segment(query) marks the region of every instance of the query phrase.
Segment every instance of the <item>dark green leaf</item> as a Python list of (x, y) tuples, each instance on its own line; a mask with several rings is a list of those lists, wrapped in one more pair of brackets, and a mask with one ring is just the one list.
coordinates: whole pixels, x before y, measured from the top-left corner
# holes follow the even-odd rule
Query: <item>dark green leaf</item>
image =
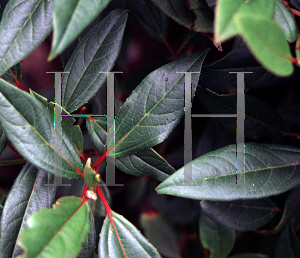
[(275, 231), (281, 231), (292, 218), (297, 215), (300, 211), (300, 186), (298, 186), (292, 190), (287, 198), (285, 202), (284, 211), (281, 219), (278, 225), (276, 226)]
[(260, 66), (248, 49), (243, 43), (242, 46), (234, 49), (228, 53), (225, 57), (217, 61), (212, 64), (207, 66), (203, 66), (202, 71), (203, 74), (217, 81), (236, 88), (237, 82), (237, 78), (236, 74), (232, 74), (228, 72), (253, 72), (253, 74), (246, 74), (244, 77), (245, 87), (249, 89), (270, 87), (274, 87), (290, 83), (298, 79), (299, 79), (299, 69), (295, 69), (295, 71), (293, 75), (289, 77), (277, 77)]
[[(115, 121), (115, 138), (113, 130), (108, 131), (107, 149), (109, 150), (114, 147), (114, 151), (109, 154), (111, 156), (115, 155), (116, 158), (137, 152), (153, 146), (165, 140), (172, 131), (177, 125), (184, 114), (184, 90), (185, 76), (184, 72), (191, 71), (201, 71), (201, 66), (207, 52), (207, 50), (192, 54), (181, 59), (163, 66), (148, 75), (132, 93), (119, 111)], [(192, 74), (192, 97), (194, 96), (200, 74)]]
[(16, 82), (14, 77), (12, 76), (11, 72), (12, 70), (12, 72), (19, 82), (21, 81), (22, 73), (21, 67), (21, 63), (22, 62), (18, 63), (5, 72), (1, 77), (5, 80), (7, 81)]
[(102, 227), (101, 231), (99, 244), (98, 251), (98, 257), (101, 258), (114, 257), (118, 258), (133, 257), (149, 257), (153, 258), (157, 257), (161, 257), (160, 255), (150, 242), (144, 237), (138, 229), (122, 216), (112, 211), (112, 215), (113, 223), (108, 215), (107, 216)]
[(82, 204), (83, 199), (76, 197), (62, 197), (54, 204), (52, 209), (41, 209), (30, 217), (27, 222), (29, 228), (21, 229), (17, 244), (25, 249), (25, 253), (24, 258), (28, 258), (40, 256), (49, 258), (58, 257), (71, 258), (77, 255), (81, 249), (81, 243), (85, 242), (88, 236), (90, 230), (89, 211), (89, 207), (87, 203)]
[[(131, 154), (120, 157), (115, 159), (115, 163), (116, 167), (126, 173), (136, 176), (140, 176), (149, 175), (159, 181), (165, 180), (169, 175), (174, 173), (175, 169), (164, 159), (155, 151), (151, 148), (139, 151), (135, 154)], [(92, 140), (99, 151), (103, 154), (104, 153), (106, 138), (107, 140), (107, 133), (106, 131), (107, 127), (106, 118), (96, 118), (92, 120), (87, 118), (87, 128)]]
[[(272, 137), (279, 136), (289, 132), (288, 126), (275, 109), (274, 109), (266, 103), (257, 98), (247, 94), (245, 94), (245, 119), (244, 128), (246, 137), (254, 139), (257, 139), (263, 136), (267, 136)], [(205, 90), (201, 88), (197, 91), (197, 95), (206, 109), (213, 114), (237, 114), (236, 105), (237, 98), (236, 94), (220, 95), (217, 94), (208, 89)], [(232, 133), (236, 133), (236, 118), (218, 118), (218, 120), (228, 131)]]
[(254, 253), (243, 253), (245, 254), (240, 254), (228, 257), (231, 258), (266, 258), (270, 257), (264, 254)]
[(12, 188), (7, 197), (4, 207), (1, 224), (1, 252), (2, 258), (15, 257), (23, 251), (17, 246), (15, 246), (20, 230), (28, 227), (28, 220), (30, 216), (40, 209), (45, 208), (50, 208), (55, 200), (55, 186), (46, 186), (45, 184), (54, 184), (54, 176), (38, 169), (29, 163), (27, 163), (18, 176)]
[[(237, 166), (241, 168), (245, 166), (245, 171), (236, 171), (236, 161), (237, 149), (235, 144), (213, 151), (199, 157), (191, 162), (192, 166), (192, 173), (192, 180), (188, 180), (188, 177), (184, 177), (184, 173), (185, 167), (189, 167), (190, 163), (180, 169), (168, 178), (155, 189), (160, 194), (167, 194), (200, 200), (223, 201), (242, 199), (257, 199), (279, 194), (287, 191), (297, 186), (300, 182), (300, 171), (299, 167), (300, 155), (300, 148), (290, 146), (271, 144), (261, 144), (245, 143), (245, 145), (238, 145), (245, 147), (245, 162), (239, 159)], [(236, 173), (244, 173), (245, 177), (245, 184), (236, 184)]]
[(51, 52), (48, 59), (53, 59), (59, 54), (73, 41), (77, 38), (80, 34), (108, 4), (110, 0), (100, 0), (102, 1), (94, 0), (54, 0), (53, 9), (53, 17), (54, 35)]
[(53, 1), (43, 0), (29, 0), (25, 1), (21, 0), (10, 0), (7, 4), (4, 10), (0, 25), (0, 75), (6, 72), (9, 68), (18, 63), (26, 57), (42, 43), (52, 30), (52, 9)]
[(173, 0), (152, 0), (160, 9), (178, 23), (183, 26), (187, 28), (198, 32), (209, 33), (213, 33), (213, 11), (209, 8), (204, 0), (198, 0), (194, 1), (188, 0), (189, 1)]
[(167, 257), (180, 257), (180, 252), (178, 247), (179, 241), (179, 235), (169, 223), (161, 214), (154, 212), (150, 212), (146, 213), (142, 213), (140, 219), (141, 225), (145, 231), (145, 235), (149, 240), (157, 249), (161, 254)]
[(274, 17), (276, 21), (277, 24), (281, 27), (285, 34), (286, 38), (289, 42), (293, 42), (296, 41), (297, 37), (297, 30), (294, 19), (287, 8), (284, 5), (280, 0), (275, 0), (275, 12)]
[(275, 254), (275, 258), (283, 258), (281, 257), (290, 258), (295, 258), (300, 257), (300, 242), (296, 234), (295, 233), (291, 223), (289, 223), (282, 232), (278, 240), (276, 249)]
[(227, 202), (220, 202), (202, 201), (200, 202), (202, 210), (212, 219), (220, 224), (235, 230), (242, 231), (248, 231), (256, 229), (268, 223), (276, 214), (276, 204), (269, 197), (264, 199), (250, 200), (239, 200)]
[[(55, 175), (71, 178), (77, 178), (81, 175), (76, 170), (82, 170), (82, 163), (79, 154), (76, 149), (74, 143), (78, 146), (79, 142), (82, 142), (82, 134), (79, 126), (73, 127), (72, 125), (75, 120), (71, 116), (67, 119), (62, 119), (62, 141), (61, 150), (56, 150), (54, 146), (54, 103), (43, 103), (31, 94), (31, 95), (0, 79), (0, 123), (10, 141), (22, 156), (37, 167)], [(62, 167), (60, 168), (55, 166), (55, 158), (62, 159)], [(35, 148), (32, 147), (34, 144)]]
[(212, 220), (202, 211), (200, 217), (199, 227), (200, 239), (203, 247), (210, 250), (210, 258), (225, 258), (230, 252), (234, 245), (235, 239), (235, 231), (227, 228), (217, 223)]
[(158, 40), (163, 42), (166, 36), (167, 22), (167, 16), (160, 10), (155, 6), (151, 0), (144, 0), (140, 1), (140, 0), (135, 1), (129, 0), (123, 0), (126, 9), (129, 9), (130, 11), (129, 15), (131, 15), (135, 22), (143, 28), (147, 32), (153, 37)]
[(71, 71), (62, 76), (62, 106), (70, 113), (74, 111), (91, 99), (105, 82), (107, 77), (107, 73), (99, 73), (102, 72), (108, 72), (112, 69), (121, 49), (121, 44), (128, 14), (123, 10), (118, 9), (113, 11), (102, 20), (102, 21), (86, 34), (77, 46), (72, 55), (65, 68), (65, 71)]

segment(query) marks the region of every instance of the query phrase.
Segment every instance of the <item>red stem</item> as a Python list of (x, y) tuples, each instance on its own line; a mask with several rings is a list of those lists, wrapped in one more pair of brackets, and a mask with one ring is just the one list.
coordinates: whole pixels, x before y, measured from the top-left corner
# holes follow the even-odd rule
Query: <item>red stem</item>
[(169, 44), (166, 38), (164, 37), (163, 36), (163, 41), (169, 51), (171, 55), (173, 60), (176, 60), (176, 55), (173, 50), (171, 46)]
[(23, 90), (23, 89), (20, 82), (18, 80), (11, 70), (10, 68), (9, 71), (10, 71), (13, 78), (14, 78), (19, 89)]
[(83, 199), (84, 199), (88, 188), (88, 186), (86, 183), (82, 194), (80, 198)]
[(105, 151), (103, 155), (99, 156), (98, 159), (97, 159), (95, 164), (91, 166), (94, 168), (98, 168), (99, 166), (106, 157), (107, 156), (107, 152)]

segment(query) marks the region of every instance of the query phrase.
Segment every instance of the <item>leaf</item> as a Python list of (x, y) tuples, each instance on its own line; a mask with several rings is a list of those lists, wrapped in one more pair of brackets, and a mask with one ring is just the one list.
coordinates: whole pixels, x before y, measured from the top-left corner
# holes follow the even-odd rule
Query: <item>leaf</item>
[(86, 240), (85, 243), (82, 244), (82, 247), (80, 253), (75, 257), (78, 258), (89, 258), (93, 257), (95, 249), (96, 239), (96, 234), (94, 218), (91, 210), (89, 210), (89, 211), (90, 231)]
[(274, 17), (276, 21), (276, 22), (281, 28), (284, 31), (286, 39), (287, 40), (290, 42), (292, 42), (296, 41), (297, 37), (297, 30), (294, 19), (289, 11), (280, 0), (275, 0), (275, 12)]
[(204, 248), (210, 250), (210, 258), (225, 258), (230, 252), (234, 245), (235, 239), (235, 231), (227, 228), (217, 223), (212, 220), (202, 211), (200, 217), (199, 227), (200, 237), (201, 243)]
[[(77, 146), (82, 139), (82, 134), (79, 128), (71, 126), (75, 120), (71, 116), (68, 120), (62, 119), (62, 140), (61, 151), (55, 149), (54, 145), (54, 103), (43, 103), (31, 94), (24, 92), (1, 79), (0, 80), (0, 123), (6, 134), (9, 140), (21, 155), (28, 161), (37, 167), (55, 175), (71, 178), (77, 178), (81, 175), (77, 171), (82, 169), (82, 163), (79, 154), (74, 145), (74, 138), (76, 138), (75, 143)], [(62, 159), (62, 168), (55, 166), (55, 158)], [(32, 147), (34, 144), (35, 148)]]
[(115, 227), (113, 225), (109, 216), (107, 216), (104, 222), (101, 230), (98, 251), (98, 258), (116, 257), (120, 258), (125, 257), (149, 257), (153, 258), (157, 257), (161, 257), (160, 255), (150, 242), (142, 235), (140, 231), (135, 228), (131, 223), (122, 216), (112, 211), (111, 213)]
[[(175, 169), (163, 158), (155, 151), (151, 147), (140, 151), (135, 154), (131, 154), (120, 157), (115, 159), (115, 166), (119, 169), (126, 173), (136, 176), (140, 176), (149, 175), (153, 178), (159, 181), (163, 181), (171, 174), (175, 172)], [(87, 119), (87, 128), (92, 140), (99, 151), (103, 154), (104, 153), (106, 138), (107, 140), (107, 133), (106, 131), (107, 127), (106, 118), (96, 118), (94, 119)]]
[(28, 220), (28, 228), (22, 229), (17, 244), (26, 250), (25, 251), (24, 258), (35, 257), (39, 256), (44, 257), (51, 257), (55, 254), (56, 257), (60, 257), (71, 258), (77, 255), (80, 251), (81, 247), (81, 243), (85, 241), (88, 236), (90, 228), (89, 213), (89, 208), (87, 203), (82, 203), (82, 199), (77, 197), (62, 197), (54, 204), (52, 209), (44, 209), (40, 210), (31, 216)]
[(252, 230), (257, 229), (266, 224), (276, 215), (276, 204), (269, 197), (264, 199), (250, 200), (239, 200), (227, 202), (221, 202), (201, 201), (200, 204), (203, 211), (212, 219), (216, 222), (222, 225), (238, 231), (248, 231)]
[(18, 63), (5, 72), (1, 77), (2, 78), (7, 81), (16, 82), (14, 77), (12, 76), (11, 72), (12, 70), (12, 72), (20, 83), (22, 75), (21, 65), (21, 62), (19, 63)]
[(54, 184), (54, 176), (38, 169), (29, 163), (26, 163), (17, 178), (7, 197), (4, 207), (1, 224), (1, 247), (0, 252), (2, 258), (6, 258), (16, 257), (21, 251), (19, 247), (15, 245), (21, 229), (28, 227), (28, 220), (31, 215), (43, 208), (50, 208), (55, 200), (55, 186), (46, 186), (46, 184)]
[[(300, 181), (299, 163), (300, 159), (300, 149), (295, 147), (282, 145), (270, 144), (261, 144), (245, 143), (245, 165), (243, 160), (238, 161), (239, 167), (245, 167), (245, 172), (241, 171), (236, 171), (236, 161), (237, 149), (235, 144), (213, 151), (199, 157), (177, 171), (158, 186), (155, 190), (160, 194), (167, 194), (199, 200), (222, 201), (227, 201), (241, 199), (257, 199), (279, 194), (287, 191), (298, 185)], [(188, 180), (184, 176), (185, 167), (189, 167), (192, 163), (192, 180)], [(244, 173), (245, 177), (245, 184), (236, 184), (236, 173)]]
[[(185, 76), (184, 72), (191, 71), (201, 71), (201, 66), (207, 52), (207, 50), (192, 54), (181, 59), (165, 65), (151, 73), (146, 77), (132, 93), (123, 105), (118, 114), (115, 121), (115, 138), (112, 129), (108, 133), (107, 145), (108, 151), (114, 147), (114, 153), (110, 152), (109, 156), (119, 157), (134, 153), (156, 145), (165, 140), (172, 131), (177, 125), (184, 114), (184, 90)], [(200, 73), (192, 75), (192, 97), (194, 96)], [(182, 72), (177, 74), (175, 71)]]
[[(266, 20), (270, 20), (273, 18), (275, 7), (274, 1), (262, 0), (253, 0), (249, 1), (239, 0), (219, 0), (216, 10), (215, 18), (215, 22), (214, 33), (215, 37), (214, 39), (215, 43), (220, 43), (240, 33), (236, 24), (236, 17), (238, 13), (241, 17), (247, 15), (254, 17), (253, 18), (262, 16), (266, 18)], [(256, 29), (257, 33), (260, 31)]]
[[(291, 58), (290, 48), (285, 38), (284, 32), (282, 30), (277, 24), (270, 20), (264, 17), (259, 16), (255, 17), (244, 14), (242, 15), (236, 16), (235, 22), (238, 29), (240, 33), (255, 57), (265, 68), (276, 75), (281, 76), (290, 76), (293, 72), (293, 66), (289, 58)], [(255, 28), (261, 28), (258, 30)]]
[(152, 0), (161, 10), (179, 24), (187, 28), (198, 32), (209, 33), (213, 33), (213, 11), (209, 8), (204, 0), (190, 1), (191, 0), (186, 1), (176, 0)]
[(107, 74), (102, 72), (108, 72), (112, 69), (121, 49), (121, 44), (127, 18), (127, 14), (125, 10), (117, 9), (108, 14), (102, 21), (86, 34), (77, 46), (72, 55), (65, 68), (65, 71), (72, 71), (62, 76), (62, 106), (71, 113), (84, 104), (93, 97), (106, 80)]
[(8, 143), (8, 141), (7, 137), (5, 133), (1, 128), (0, 126), (0, 155), (6, 147)]
[(277, 245), (275, 252), (275, 258), (279, 258), (283, 257), (288, 258), (292, 258), (299, 257), (300, 255), (300, 242), (296, 235), (292, 226), (292, 223), (289, 223), (282, 232), (278, 240)]
[(154, 212), (145, 212), (141, 214), (140, 220), (141, 224), (145, 231), (146, 236), (154, 245), (161, 254), (167, 257), (180, 257), (178, 246), (179, 242), (179, 235), (162, 215), (158, 213)]
[(96, 17), (107, 5), (109, 2), (109, 0), (103, 0), (99, 1), (95, 0), (54, 0), (53, 9), (53, 19), (54, 35), (51, 52), (48, 59), (51, 60), (55, 58), (59, 54), (73, 41), (77, 38), (80, 34)]
[(125, 8), (130, 10), (129, 14), (139, 26), (140, 26), (150, 35), (160, 41), (163, 42), (166, 36), (167, 24), (167, 16), (150, 0), (135, 1), (129, 0), (123, 0), (123, 5), (124, 3)]
[(229, 72), (253, 72), (253, 74), (246, 74), (244, 77), (245, 87), (249, 89), (282, 86), (280, 85), (288, 84), (294, 81), (299, 79), (299, 68), (296, 68), (294, 74), (289, 77), (277, 77), (273, 74), (267, 71), (262, 67), (258, 63), (248, 49), (243, 43), (242, 46), (234, 49), (228, 53), (225, 57), (217, 61), (212, 64), (207, 66), (203, 66), (202, 73), (206, 76), (208, 76), (214, 80), (236, 88), (237, 82), (237, 78), (236, 74), (232, 74)]
[(25, 1), (21, 0), (10, 0), (7, 4), (4, 10), (0, 25), (0, 75), (4, 74), (8, 69), (18, 63), (26, 57), (42, 43), (52, 30), (52, 7), (53, 1), (43, 0), (29, 0)]
[[(263, 136), (276, 137), (284, 134), (289, 132), (288, 126), (278, 113), (278, 112), (266, 103), (257, 98), (247, 94), (245, 94), (245, 121), (244, 123), (245, 137), (257, 139)], [(208, 89), (205, 90), (201, 88), (197, 91), (197, 95), (204, 106), (210, 113), (215, 114), (236, 114), (237, 112), (236, 105), (237, 97), (236, 93), (234, 94), (219, 95), (215, 93)], [(236, 133), (236, 118), (218, 118), (218, 121), (229, 131), (227, 132)]]
[(298, 186), (292, 190), (289, 194), (285, 202), (284, 210), (280, 221), (274, 230), (277, 232), (282, 230), (290, 220), (300, 212), (300, 186)]
[(97, 182), (100, 182), (100, 176), (99, 174), (97, 175), (95, 170), (91, 167), (91, 158), (88, 158), (88, 159), (85, 165), (84, 172), (84, 178), (85, 182), (90, 188), (94, 188), (96, 186)]

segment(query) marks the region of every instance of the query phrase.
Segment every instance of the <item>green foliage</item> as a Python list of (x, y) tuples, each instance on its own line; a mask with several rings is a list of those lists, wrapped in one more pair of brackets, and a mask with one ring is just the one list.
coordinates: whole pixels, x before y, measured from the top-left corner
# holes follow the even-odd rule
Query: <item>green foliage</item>
[[(0, 177), (19, 164), (25, 164), (21, 170), (11, 174), (16, 176), (13, 186), (0, 185), (0, 214), (1, 218), (0, 257), (115, 258), (168, 257), (173, 258), (207, 257), (214, 258), (233, 258), (300, 257), (300, 201), (299, 86), (300, 45), (296, 15), (299, 1), (261, 0), (97, 0), (26, 0), (9, 0), (0, 11), (0, 127)], [(27, 57), (45, 41), (53, 42), (47, 53), (48, 60), (63, 61), (64, 70), (61, 79), (61, 91), (55, 98), (57, 102), (50, 101), (29, 87), (29, 94), (24, 84), (29, 81)], [(245, 96), (244, 143), (237, 143), (236, 128), (241, 126), (235, 117), (197, 118), (198, 114), (219, 115), (237, 115), (237, 97), (241, 92)], [(124, 74), (114, 76), (116, 96), (109, 96), (107, 72), (120, 70)], [(113, 127), (109, 128), (106, 116), (110, 111), (107, 102), (114, 97), (115, 114)], [(238, 88), (236, 72), (252, 72), (244, 77), (245, 91)], [(193, 131), (189, 131), (187, 113), (193, 103), (192, 113)], [(60, 177), (72, 187), (56, 185)], [(112, 172), (108, 169), (105, 176), (106, 162), (116, 166)], [(124, 211), (128, 220), (110, 208), (114, 202), (113, 209)], [(9, 148), (21, 157), (9, 158)], [(187, 85), (191, 85), (190, 99), (186, 99)], [(190, 146), (185, 142), (190, 133), (193, 139)], [(236, 181), (242, 174), (246, 178), (243, 183)], [(238, 153), (245, 157), (237, 161)], [(263, 235), (263, 239), (252, 234)], [(53, 38), (47, 38), (53, 31)], [(62, 121), (56, 120), (59, 114)]]

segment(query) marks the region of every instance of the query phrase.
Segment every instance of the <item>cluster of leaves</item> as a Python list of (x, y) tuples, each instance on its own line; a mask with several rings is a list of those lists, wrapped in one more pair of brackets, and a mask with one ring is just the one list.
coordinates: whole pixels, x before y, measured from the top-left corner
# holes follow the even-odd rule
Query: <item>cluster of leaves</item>
[[(136, 1), (82, 0), (9, 0), (3, 11), (0, 27), (0, 154), (8, 146), (16, 151), (26, 162), (1, 206), (1, 237), (0, 254), (1, 258), (20, 257), (102, 257), (209, 257), (255, 258), (264, 257), (300, 257), (300, 242), (297, 235), (300, 229), (299, 203), (300, 161), (299, 134), (290, 132), (290, 126), (298, 127), (299, 114), (287, 121), (269, 104), (250, 93), (254, 89), (286, 85), (299, 79), (299, 69), (294, 65), (299, 63), (300, 44), (296, 18), (298, 1), (262, 0), (151, 0)], [(129, 14), (138, 25), (167, 47), (172, 60), (147, 75), (131, 93), (117, 113), (113, 126), (109, 127), (105, 117), (86, 115), (83, 123), (85, 105), (106, 86), (106, 72), (112, 71), (121, 51), (126, 24)], [(254, 72), (251, 76), (245, 78), (245, 109), (245, 138), (243, 171), (237, 171), (237, 149), (234, 138), (236, 119), (220, 118), (217, 123), (210, 118), (201, 132), (197, 134), (198, 144), (193, 144), (194, 159), (188, 164), (182, 164), (181, 158), (183, 145), (179, 140), (185, 108), (185, 73), (194, 72), (191, 79), (193, 112), (205, 111), (214, 114), (236, 114), (236, 78), (228, 72)], [(61, 103), (48, 102), (46, 98), (31, 90), (29, 94), (21, 88), (21, 62), (54, 31), (49, 61), (60, 55), (66, 72), (62, 76)], [(139, 217), (147, 238), (128, 220), (111, 209), (110, 191), (101, 177), (101, 165), (106, 160), (114, 159), (116, 169), (136, 177), (142, 177), (132, 190), (131, 200), (146, 197), (155, 209), (147, 207)], [(269, 237), (276, 247), (254, 253), (248, 253), (249, 246), (243, 250), (234, 250), (239, 231), (252, 231)], [(188, 240), (179, 241), (179, 229), (170, 222), (172, 212), (180, 215), (175, 221), (181, 223), (197, 220), (194, 236), (203, 245), (190, 254), (183, 250)], [(202, 66), (209, 51), (200, 47), (210, 41), (221, 51), (223, 42), (234, 37), (235, 41), (226, 56), (209, 65)], [(184, 40), (175, 52), (167, 39), (168, 16), (185, 30)], [(56, 177), (62, 177), (78, 181), (71, 193), (57, 199)], [(85, 138), (82, 130), (87, 130), (90, 139), (101, 154), (95, 159), (84, 154)], [(61, 144), (56, 143), (58, 133), (55, 129), (55, 110), (61, 110)], [(278, 222), (279, 205), (275, 198), (289, 191), (283, 202), (283, 213)], [(171, 201), (158, 194), (175, 195), (176, 211), (172, 211)], [(246, 184), (236, 184), (236, 175), (244, 172)], [(82, 116), (76, 125), (71, 113), (79, 111)], [(192, 166), (192, 176), (187, 182), (184, 171)], [(220, 91), (225, 90), (226, 94), (216, 94), (213, 85)], [(105, 217), (103, 224), (98, 226), (99, 217)], [(93, 19), (104, 14), (108, 14), (99, 21)], [(169, 153), (160, 150), (169, 146)], [(203, 82), (209, 87), (197, 87)], [(201, 82), (200, 72), (206, 77)], [(252, 143), (253, 139), (265, 143)], [(102, 95), (101, 105), (106, 105)], [(87, 28), (93, 22), (95, 27)]]

